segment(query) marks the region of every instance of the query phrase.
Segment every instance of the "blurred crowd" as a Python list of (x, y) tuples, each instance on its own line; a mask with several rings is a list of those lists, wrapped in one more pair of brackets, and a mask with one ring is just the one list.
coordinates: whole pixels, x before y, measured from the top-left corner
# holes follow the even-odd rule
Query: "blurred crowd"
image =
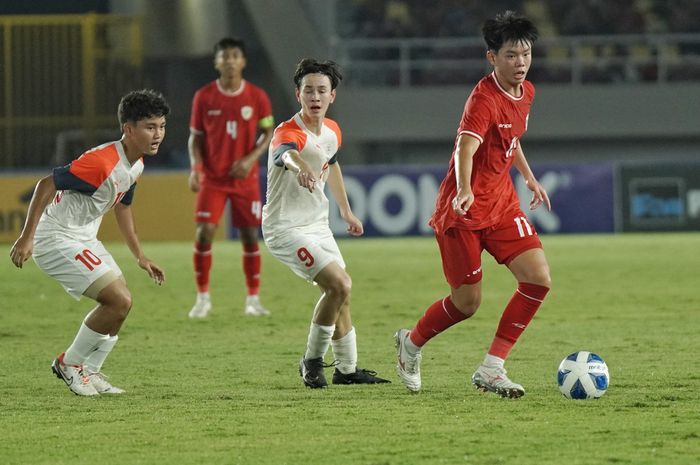
[[(409, 77), (401, 76), (400, 65), (379, 70), (355, 66), (350, 78), (360, 84), (394, 85), (410, 81), (410, 85), (454, 84), (477, 79), (485, 71), (477, 65), (471, 66), (456, 65), (449, 69), (436, 65), (421, 65), (419, 60), (467, 60), (482, 57), (481, 28), (484, 19), (508, 9), (524, 14), (536, 23), (544, 43), (534, 49), (536, 59), (530, 75), (534, 80), (566, 83), (647, 82), (700, 80), (700, 0), (492, 0), (485, 2), (470, 0), (353, 0), (336, 2), (337, 33), (340, 38), (351, 39), (474, 38), (477, 45), (412, 45), (410, 53), (401, 52), (397, 45), (369, 43), (344, 52), (346, 57), (372, 64), (371, 60), (397, 61), (400, 56), (412, 60)], [(674, 34), (695, 33), (695, 38), (665, 42), (653, 38), (662, 34)]]
[(700, 0), (493, 0), (486, 2), (471, 0), (442, 0), (438, 2), (430, 0), (353, 0), (337, 2), (338, 32), (341, 37), (401, 38), (414, 37), (450, 37), (479, 36), (482, 20), (500, 11), (511, 9), (527, 15), (536, 22), (543, 36), (554, 35), (623, 34), (658, 33), (695, 33), (700, 31)]

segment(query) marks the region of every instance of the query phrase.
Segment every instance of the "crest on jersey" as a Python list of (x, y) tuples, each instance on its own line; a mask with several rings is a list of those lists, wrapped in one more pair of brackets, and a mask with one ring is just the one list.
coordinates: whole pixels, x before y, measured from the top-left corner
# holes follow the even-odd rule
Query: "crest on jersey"
[(253, 108), (250, 106), (246, 105), (241, 108), (241, 115), (244, 120), (250, 120), (253, 114)]

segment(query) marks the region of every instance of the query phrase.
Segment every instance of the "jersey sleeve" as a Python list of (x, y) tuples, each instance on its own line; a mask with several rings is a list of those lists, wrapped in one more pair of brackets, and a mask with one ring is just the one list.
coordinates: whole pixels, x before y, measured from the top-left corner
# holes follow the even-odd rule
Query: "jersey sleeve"
[(264, 90), (260, 89), (258, 103), (258, 114), (260, 115), (260, 119), (258, 121), (258, 127), (264, 129), (272, 128), (274, 125), (274, 116), (273, 116), (271, 103), (268, 95)]
[(329, 118), (325, 118), (324, 123), (325, 124), (332, 130), (336, 137), (337, 141), (337, 147), (339, 150), (342, 145), (342, 133), (340, 128), (338, 124), (333, 120)]
[(307, 137), (303, 131), (296, 129), (283, 126), (277, 128), (274, 132), (270, 148), (270, 152), (276, 166), (283, 167), (284, 164), (281, 158), (284, 153), (289, 150), (294, 150), (301, 152), (305, 146)]
[(329, 118), (325, 118), (324, 122), (326, 126), (332, 130), (336, 138), (337, 146), (336, 153), (329, 159), (328, 163), (329, 165), (333, 164), (337, 162), (338, 152), (342, 144), (342, 133), (340, 128), (338, 124), (333, 120)]
[(192, 101), (192, 105), (189, 125), (191, 133), (199, 134), (203, 134), (204, 130), (201, 107), (203, 103), (202, 93), (201, 91), (197, 91), (194, 96)]
[(121, 203), (125, 205), (131, 205), (133, 201), (134, 194), (136, 186), (136, 183), (135, 183), (131, 185), (129, 190), (127, 191), (123, 197), (120, 202)]
[(65, 165), (67, 166), (53, 168), (53, 178), (55, 186), (57, 190), (73, 190), (84, 194), (91, 195), (96, 191), (97, 187), (77, 176), (71, 172), (71, 164)]
[(113, 168), (119, 160), (119, 155), (114, 146), (106, 149), (86, 152), (67, 166), (55, 168), (53, 172), (54, 184), (58, 190), (71, 190), (83, 193), (91, 196), (109, 176)]
[(483, 143), (484, 137), (492, 123), (494, 118), (493, 103), (492, 99), (481, 93), (473, 93), (467, 100), (461, 122), (460, 123), (458, 134), (466, 134), (471, 136)]

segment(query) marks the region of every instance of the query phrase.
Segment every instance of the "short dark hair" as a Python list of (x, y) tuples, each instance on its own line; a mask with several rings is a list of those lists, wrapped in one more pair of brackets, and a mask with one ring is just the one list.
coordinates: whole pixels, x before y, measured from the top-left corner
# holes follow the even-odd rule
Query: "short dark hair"
[(343, 78), (338, 64), (329, 60), (328, 61), (320, 62), (312, 58), (303, 58), (298, 64), (294, 76), (294, 82), (297, 88), (300, 88), (303, 77), (309, 74), (320, 73), (329, 77), (331, 84), (331, 89), (335, 89)]
[(501, 49), (504, 44), (509, 42), (533, 44), (538, 37), (538, 33), (537, 29), (529, 19), (510, 10), (504, 12), (496, 15), (495, 18), (485, 21), (482, 30), (484, 39), (489, 50), (497, 52)]
[(127, 122), (137, 122), (144, 119), (155, 117), (167, 116), (170, 112), (169, 106), (161, 93), (150, 89), (144, 89), (129, 92), (121, 98), (118, 108), (118, 118), (121, 125)]
[(244, 56), (247, 57), (246, 52), (245, 42), (241, 39), (236, 37), (225, 37), (220, 40), (215, 44), (214, 49), (214, 53), (215, 57), (219, 51), (232, 48), (239, 48)]

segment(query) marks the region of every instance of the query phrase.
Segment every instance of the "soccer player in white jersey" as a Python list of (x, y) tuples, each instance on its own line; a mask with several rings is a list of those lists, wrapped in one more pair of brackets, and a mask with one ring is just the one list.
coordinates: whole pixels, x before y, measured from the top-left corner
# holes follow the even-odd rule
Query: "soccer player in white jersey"
[(123, 133), (121, 140), (107, 143), (86, 152), (67, 166), (59, 167), (38, 182), (31, 200), (23, 230), (10, 251), (11, 261), (20, 269), (30, 256), (44, 272), (58, 281), (71, 296), (78, 300), (85, 295), (99, 304), (84, 319), (70, 347), (53, 361), (52, 370), (77, 395), (121, 394), (125, 391), (113, 386), (102, 372), (102, 365), (118, 340), (118, 333), (131, 308), (132, 298), (121, 271), (113, 258), (96, 237), (103, 215), (113, 208), (120, 229), (128, 246), (138, 263), (159, 286), (166, 279), (163, 270), (144, 255), (135, 231), (131, 208), (136, 182), (143, 170), (143, 156), (155, 156), (165, 135), (166, 118), (170, 108), (161, 94), (151, 90), (131, 91), (121, 99), (118, 109), (119, 122)]
[(312, 388), (324, 388), (328, 386), (323, 371), (325, 353), (332, 346), (335, 368), (332, 384), (373, 384), (390, 382), (376, 376), (376, 372), (357, 367), (356, 333), (351, 320), (350, 310), (351, 278), (345, 270), (345, 264), (329, 226), (328, 217), (329, 203), (323, 189), (327, 181), (351, 236), (363, 235), (363, 223), (354, 216), (349, 204), (336, 152), (341, 145), (341, 131), (337, 124), (325, 115), (336, 94), (336, 88), (342, 77), (336, 64), (330, 61), (322, 62), (307, 58), (298, 63), (294, 78), (297, 99), (301, 105), (301, 111), (275, 129), (268, 158), (267, 203), (263, 208), (262, 225), (264, 240), (271, 253), (298, 275), (320, 286), (321, 296), (314, 309), (305, 353), (300, 362), (299, 371), (305, 386)]

